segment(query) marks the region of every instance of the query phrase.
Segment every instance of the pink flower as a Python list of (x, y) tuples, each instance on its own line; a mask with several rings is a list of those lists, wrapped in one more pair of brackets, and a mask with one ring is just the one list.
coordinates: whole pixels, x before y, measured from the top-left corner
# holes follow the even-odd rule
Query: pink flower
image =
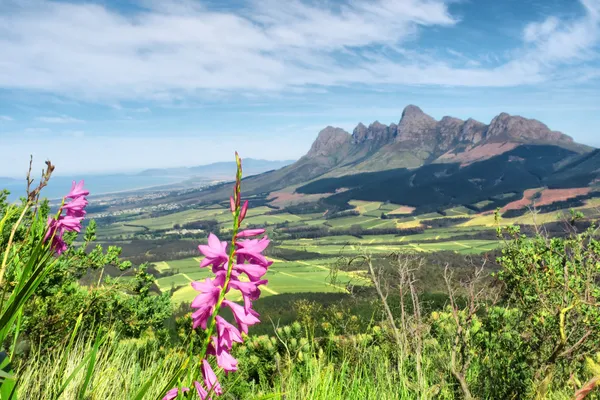
[(255, 324), (261, 321), (257, 318), (258, 314), (252, 310), (247, 311), (245, 307), (238, 304), (234, 302), (227, 300), (223, 300), (222, 304), (229, 307), (232, 311), (235, 319), (238, 326), (241, 331), (247, 334), (248, 332), (248, 327)]
[(251, 282), (254, 282), (259, 280), (265, 275), (267, 271), (267, 267), (261, 265), (255, 264), (234, 264), (233, 267), (236, 271), (245, 273), (248, 277)]
[(258, 287), (259, 285), (268, 283), (267, 279), (254, 282), (244, 282), (237, 280), (232, 279), (229, 283), (229, 286), (234, 289), (236, 289), (240, 291), (244, 297), (247, 297), (252, 300), (255, 300), (259, 298), (261, 293), (260, 289)]
[(207, 354), (215, 356), (217, 361), (217, 365), (225, 371), (230, 372), (237, 371), (238, 367), (238, 362), (229, 352), (228, 348), (220, 345), (218, 338), (213, 336), (212, 339), (212, 343), (210, 343), (207, 349)]
[[(162, 400), (171, 400), (176, 399), (179, 393), (179, 389), (178, 388), (174, 388), (172, 389), (166, 393)], [(182, 394), (183, 393), (187, 392), (191, 389), (185, 387), (181, 389)]]
[(62, 207), (66, 212), (67, 216), (74, 217), (84, 217), (86, 214), (85, 208), (88, 204), (86, 197), (81, 196), (74, 199)]
[(236, 204), (234, 199), (231, 195), (230, 197), (230, 209), (232, 213), (234, 213), (236, 208)]
[(73, 231), (80, 232), (81, 228), (81, 223), (84, 217), (75, 217), (67, 215), (68, 216), (60, 216), (58, 220), (58, 229), (64, 231)]
[(221, 242), (216, 235), (211, 233), (208, 238), (208, 245), (199, 245), (198, 247), (200, 251), (205, 257), (201, 262), (200, 267), (203, 268), (211, 264), (215, 267), (220, 267), (227, 262), (229, 258), (226, 251), (227, 246), (227, 242)]
[(217, 395), (222, 395), (222, 390), (220, 384), (217, 379), (217, 377), (212, 368), (205, 358), (202, 362), (202, 370), (204, 378), (204, 382), (206, 387), (208, 391), (211, 391)]
[(216, 316), (216, 324), (218, 336), (218, 345), (221, 347), (231, 349), (234, 342), (241, 343), (243, 342), (241, 335), (238, 329), (233, 325), (228, 322), (220, 316)]
[(73, 181), (71, 191), (64, 197), (74, 199), (78, 197), (85, 196), (89, 195), (89, 191), (83, 189), (84, 181), (85, 180), (82, 180), (78, 183), (75, 182), (77, 181)]
[(200, 292), (200, 294), (196, 296), (191, 305), (192, 308), (198, 308), (198, 310), (192, 313), (193, 327), (195, 330), (199, 325), (205, 330), (208, 319), (212, 314), (215, 306), (219, 298), (222, 287), (224, 283), (224, 273), (217, 274), (214, 280), (207, 278), (202, 282), (195, 281), (191, 283), (192, 287), (196, 290)]
[(67, 250), (68, 246), (67, 245), (64, 241), (61, 236), (55, 236), (52, 242), (51, 247), (55, 252), (58, 255), (60, 255)]
[(50, 217), (49, 216), (47, 224), (47, 230), (43, 242), (45, 242), (52, 237), (52, 241), (50, 246), (53, 251), (58, 255), (62, 254), (68, 248), (62, 237), (64, 231), (57, 220)]
[(237, 237), (240, 238), (246, 238), (261, 235), (265, 233), (267, 231), (264, 229), (248, 229), (238, 233)]
[(238, 263), (242, 263), (246, 260), (251, 260), (258, 264), (265, 266), (270, 266), (273, 262), (268, 261), (262, 253), (267, 247), (270, 242), (267, 236), (266, 236), (261, 239), (255, 239), (245, 240), (237, 242), (238, 248), (235, 253), (238, 255)]

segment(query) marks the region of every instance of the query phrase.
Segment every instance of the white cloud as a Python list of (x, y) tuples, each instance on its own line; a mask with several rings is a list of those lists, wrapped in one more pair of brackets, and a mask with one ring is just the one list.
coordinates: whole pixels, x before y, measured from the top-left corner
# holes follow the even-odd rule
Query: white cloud
[[(524, 47), (508, 62), (483, 69), (475, 60), (461, 59), (458, 52), (453, 53), (458, 64), (422, 54), (415, 56), (401, 47), (405, 42), (416, 38), (420, 30), (434, 27), (448, 29), (461, 21), (449, 13), (448, 0), (350, 0), (346, 3), (263, 0), (254, 0), (239, 11), (212, 11), (195, 1), (142, 1), (145, 11), (132, 14), (123, 14), (97, 4), (31, 0), (25, 3), (11, 3), (0, 15), (0, 87), (45, 91), (72, 98), (98, 100), (110, 103), (133, 99), (157, 102), (170, 102), (201, 94), (213, 94), (223, 91), (242, 93), (287, 90), (303, 91), (324, 86), (356, 84), (413, 84), (488, 87), (537, 83), (550, 79), (555, 72), (550, 66), (587, 57), (598, 36), (598, 0), (582, 0), (587, 15), (579, 19), (565, 22), (555, 17), (526, 26), (523, 35)], [(44, 117), (49, 122), (59, 123), (58, 117)]]
[(600, 38), (600, 0), (580, 0), (585, 10), (585, 15), (581, 18), (569, 21), (563, 21), (555, 17), (548, 17), (545, 21), (532, 23), (526, 26), (523, 35), (523, 40), (531, 46), (526, 58), (533, 61), (543, 64), (572, 63), (594, 57), (594, 49)]
[(60, 116), (49, 116), (37, 117), (36, 120), (41, 122), (53, 124), (61, 124), (76, 123), (80, 123), (84, 122), (83, 120), (64, 115)]
[(13, 121), (13, 118), (9, 116), (4, 115), (0, 115), (0, 121), (9, 121), (7, 122)]

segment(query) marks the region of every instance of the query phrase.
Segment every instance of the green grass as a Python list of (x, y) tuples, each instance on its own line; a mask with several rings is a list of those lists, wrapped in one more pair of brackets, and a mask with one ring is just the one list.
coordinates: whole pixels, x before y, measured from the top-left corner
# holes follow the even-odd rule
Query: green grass
[[(66, 387), (61, 399), (74, 399), (78, 398), (95, 399), (133, 399), (146, 382), (151, 381), (151, 385), (144, 399), (162, 398), (162, 390), (183, 360), (185, 353), (175, 352), (169, 353), (166, 358), (158, 350), (158, 346), (147, 345), (144, 340), (134, 339), (118, 341), (116, 335), (109, 335), (108, 341), (100, 347), (86, 396), (77, 395), (86, 377), (86, 368), (82, 369)], [(57, 398), (52, 389), (61, 386), (67, 378), (92, 350), (94, 338), (80, 337), (69, 352), (66, 342), (63, 347), (54, 350), (45, 356), (34, 353), (29, 361), (19, 371), (18, 398), (23, 399), (48, 399)], [(66, 367), (64, 373), (60, 375), (60, 367), (63, 363)]]
[(173, 225), (178, 224), (182, 225), (186, 223), (193, 222), (205, 219), (217, 219), (222, 218), (225, 213), (226, 209), (191, 209), (154, 218), (143, 218), (128, 222), (128, 224), (141, 225), (153, 230), (168, 229), (173, 228)]
[[(346, 291), (344, 283), (352, 281), (353, 284), (369, 284), (366, 280), (353, 273), (339, 272), (337, 276), (337, 282), (331, 283), (330, 266), (335, 262), (335, 258), (326, 258), (316, 260), (291, 262), (275, 259), (267, 274), (268, 284), (263, 290), (263, 296), (286, 293), (318, 292), (323, 293)], [(209, 268), (202, 269), (198, 267), (200, 258), (188, 258), (174, 261), (161, 262), (161, 265), (167, 264), (170, 268), (179, 271), (177, 274), (157, 279), (156, 283), (162, 291), (169, 291), (173, 286), (178, 287), (172, 298), (174, 303), (189, 302), (198, 294), (190, 286), (191, 281), (204, 279), (213, 276)], [(330, 248), (338, 248), (336, 245)]]

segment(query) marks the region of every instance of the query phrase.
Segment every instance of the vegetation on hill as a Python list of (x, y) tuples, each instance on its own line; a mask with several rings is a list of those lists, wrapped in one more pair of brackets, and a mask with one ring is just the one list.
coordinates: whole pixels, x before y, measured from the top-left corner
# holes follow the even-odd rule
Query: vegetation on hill
[[(4, 355), (0, 376), (0, 398), (36, 398), (173, 399), (177, 398), (284, 399), (600, 399), (600, 244), (596, 225), (575, 211), (568, 220), (547, 230), (514, 226), (498, 227), (496, 235), (503, 242), (499, 251), (481, 254), (456, 237), (456, 222), (463, 224), (469, 216), (461, 208), (421, 219), (436, 226), (434, 233), (420, 232), (410, 236), (380, 235), (363, 236), (363, 230), (376, 230), (383, 210), (399, 210), (397, 205), (351, 202), (358, 214), (323, 220), (347, 230), (350, 235), (322, 237), (312, 241), (292, 237), (310, 220), (297, 219), (298, 224), (273, 233), (276, 244), (267, 250), (268, 239), (252, 240), (229, 246), (213, 237), (200, 248), (205, 258), (194, 260), (182, 275), (193, 275), (181, 285), (194, 291), (192, 304), (174, 304), (170, 288), (164, 290), (161, 279), (171, 279), (169, 262), (137, 265), (121, 260), (121, 248), (96, 246), (96, 225), (93, 221), (78, 235), (87, 202), (83, 188), (75, 186), (58, 213), (50, 218), (48, 204), (38, 201), (39, 190), (33, 189), (21, 205), (9, 205), (0, 195), (0, 286), (4, 292), (0, 308), (0, 337)], [(235, 220), (233, 231), (225, 227), (226, 222), (201, 208), (211, 227), (230, 233), (234, 241), (263, 231), (239, 231), (243, 220), (248, 228), (266, 218), (284, 218), (284, 214), (256, 213), (241, 204), (239, 174), (231, 209)], [(331, 293), (297, 293), (318, 274)], [(443, 249), (435, 239), (443, 235), (465, 251), (426, 253), (425, 248)], [(269, 283), (258, 300), (259, 286), (265, 273)], [(329, 252), (335, 263), (323, 266), (323, 255)], [(216, 316), (222, 303), (233, 311)], [(213, 266), (194, 275), (199, 263)], [(242, 293), (226, 293), (230, 282)], [(219, 340), (210, 348), (211, 331)], [(278, 296), (278, 287), (294, 288)], [(359, 217), (368, 228), (352, 224)], [(189, 259), (176, 260), (183, 270)], [(257, 311), (264, 323), (252, 328), (257, 321)], [(244, 299), (244, 305), (235, 306), (233, 301)], [(159, 280), (148, 272), (164, 274)], [(352, 247), (352, 253), (339, 252)]]

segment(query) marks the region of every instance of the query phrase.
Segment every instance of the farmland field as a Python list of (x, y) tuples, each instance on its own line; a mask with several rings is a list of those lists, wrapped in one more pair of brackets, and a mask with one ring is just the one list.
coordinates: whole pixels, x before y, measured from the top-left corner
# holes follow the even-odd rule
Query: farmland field
[[(251, 208), (244, 222), (244, 226), (264, 226), (273, 240), (271, 247), (274, 262), (267, 276), (269, 283), (263, 290), (264, 296), (288, 293), (323, 292), (346, 292), (348, 285), (369, 285), (365, 271), (347, 272), (337, 271), (332, 273), (332, 267), (341, 256), (352, 257), (362, 254), (369, 254), (377, 257), (399, 252), (423, 254), (444, 251), (465, 255), (487, 252), (496, 249), (500, 244), (493, 234), (496, 221), (493, 213), (476, 213), (468, 207), (456, 207), (441, 211), (412, 216), (413, 209), (397, 204), (363, 201), (352, 201), (348, 203), (358, 215), (327, 219), (319, 212), (296, 214), (288, 212), (274, 212), (273, 208), (263, 206)], [(155, 217), (138, 215), (132, 220), (116, 222), (99, 228), (99, 235), (104, 238), (108, 237), (135, 238), (141, 235), (150, 235), (155, 231), (172, 230), (187, 223), (212, 220), (216, 222), (216, 229), (221, 229), (220, 238), (225, 241), (232, 217), (227, 208), (220, 205), (211, 204)], [(175, 256), (152, 261), (157, 274), (156, 284), (160, 291), (172, 291), (172, 298), (177, 303), (192, 301), (196, 293), (189, 283), (210, 276), (210, 269), (199, 269), (200, 255), (192, 257), (199, 243), (205, 243), (206, 238), (188, 238), (172, 239), (181, 241), (181, 248), (188, 249), (184, 258)], [(556, 221), (558, 212), (530, 215), (500, 220), (502, 224), (538, 224)], [(591, 199), (577, 209), (586, 214), (597, 213), (596, 208), (600, 203), (597, 199)], [(315, 230), (330, 232), (329, 236), (321, 233), (316, 237), (296, 237), (293, 232)], [(419, 229), (422, 231), (403, 232), (407, 229)], [(486, 205), (485, 200), (475, 206), (482, 207)], [(288, 259), (286, 254), (294, 255)]]

